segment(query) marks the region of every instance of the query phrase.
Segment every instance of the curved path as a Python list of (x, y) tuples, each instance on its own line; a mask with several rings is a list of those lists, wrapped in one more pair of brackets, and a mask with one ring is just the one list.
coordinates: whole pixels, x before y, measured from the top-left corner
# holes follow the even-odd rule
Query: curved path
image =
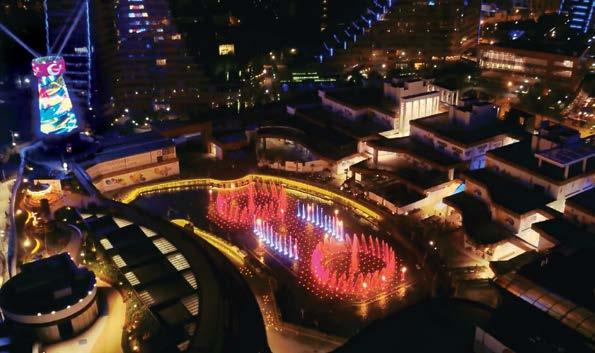
[(73, 172), (83, 187), (99, 204), (115, 215), (131, 220), (138, 224), (154, 230), (171, 242), (187, 259), (198, 281), (199, 287), (199, 312), (197, 329), (191, 343), (190, 352), (254, 352), (265, 353), (270, 352), (267, 342), (264, 322), (257, 303), (247, 284), (240, 274), (224, 255), (207, 242), (199, 237), (192, 236), (190, 232), (152, 215), (136, 207), (104, 198), (95, 188), (85, 172), (77, 163), (71, 163)]
[(105, 199), (104, 204), (112, 213), (154, 230), (163, 236), (175, 246), (187, 259), (199, 283), (199, 312), (198, 325), (192, 344), (193, 352), (271, 352), (267, 344), (265, 327), (258, 305), (247, 284), (240, 274), (224, 255), (200, 237), (193, 236), (191, 232), (176, 226), (162, 219), (155, 217), (136, 207)]

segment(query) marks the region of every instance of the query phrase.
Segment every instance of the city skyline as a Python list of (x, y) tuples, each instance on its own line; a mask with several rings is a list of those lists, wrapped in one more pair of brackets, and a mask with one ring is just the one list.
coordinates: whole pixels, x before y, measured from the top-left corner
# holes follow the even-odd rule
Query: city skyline
[(0, 351), (61, 353), (184, 352), (339, 353), (343, 352), (586, 353), (594, 351), (595, 283), (588, 274), (595, 256), (595, 54), (591, 45), (595, 36), (588, 7), (581, 1), (369, 0), (259, 0), (254, 2), (166, 0), (9, 0), (0, 7), (0, 326)]

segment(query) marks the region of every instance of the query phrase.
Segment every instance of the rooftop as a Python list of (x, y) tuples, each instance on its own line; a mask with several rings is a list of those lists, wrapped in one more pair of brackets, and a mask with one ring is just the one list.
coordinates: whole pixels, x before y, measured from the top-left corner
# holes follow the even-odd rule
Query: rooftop
[(46, 313), (65, 309), (68, 305), (72, 305), (88, 295), (95, 285), (95, 275), (90, 271), (84, 268), (78, 268), (67, 253), (64, 253), (25, 264), (21, 268), (21, 272), (7, 281), (0, 290), (0, 306), (14, 314), (29, 315), (34, 315), (40, 312)]
[(513, 234), (505, 228), (497, 223), (492, 221), (490, 211), (484, 202), (465, 192), (461, 192), (444, 198), (444, 203), (458, 210), (462, 214), (463, 222), (463, 226), (466, 234), (476, 245), (486, 245), (495, 244), (513, 236)]
[(579, 38), (575, 40), (566, 41), (564, 40), (545, 40), (538, 38), (532, 38), (524, 36), (518, 39), (502, 41), (484, 48), (489, 49), (489, 47), (498, 47), (516, 49), (540, 53), (544, 53), (567, 56), (570, 57), (579, 57), (583, 55), (587, 49), (587, 46), (585, 42)]
[(587, 144), (574, 144), (570, 145), (565, 145), (536, 153), (539, 157), (551, 161), (560, 165), (568, 165), (574, 163), (578, 161), (586, 158), (590, 158), (595, 156), (595, 146)]
[(116, 159), (123, 158), (137, 154), (170, 147), (174, 147), (174, 143), (170, 139), (166, 138), (155, 132), (146, 132), (146, 133), (122, 136), (115, 137), (108, 140), (102, 141), (102, 149), (89, 161), (86, 162), (89, 164), (96, 164), (107, 161)]
[[(530, 141), (523, 141), (489, 151), (487, 154), (498, 159), (519, 167), (524, 168), (537, 175), (559, 182), (566, 180), (564, 176), (564, 169), (553, 165), (549, 163), (543, 163), (539, 166), (538, 161), (533, 152)], [(586, 172), (582, 172), (582, 166), (578, 165), (578, 167), (569, 169), (568, 179), (584, 174), (589, 174), (595, 171), (595, 158), (591, 158), (587, 164)]]
[(409, 188), (405, 185), (397, 182), (398, 183), (392, 183), (379, 186), (370, 190), (370, 191), (388, 201), (394, 205), (398, 207), (406, 206), (413, 203), (426, 198), (423, 194)]
[(546, 256), (547, 261), (539, 260), (531, 263), (521, 268), (517, 273), (529, 279), (536, 284), (566, 298), (577, 304), (585, 307), (592, 311), (595, 311), (595, 295), (593, 291), (595, 287), (595, 276), (583, 276), (578, 281), (575, 275), (581, 269), (590, 269), (595, 268), (595, 253), (593, 248), (589, 249), (584, 249), (568, 254), (556, 251)]
[(566, 204), (575, 207), (579, 208), (585, 212), (594, 215), (595, 213), (595, 188), (591, 188), (590, 190), (582, 192), (566, 200)]
[(392, 139), (382, 138), (369, 142), (369, 146), (385, 151), (390, 151), (404, 153), (425, 161), (439, 168), (444, 169), (452, 168), (458, 165), (459, 161), (448, 155), (438, 152), (431, 146), (415, 139), (414, 137), (408, 136), (409, 137), (396, 138)]
[(351, 170), (367, 173), (378, 174), (382, 174), (397, 178), (401, 181), (418, 187), (423, 190), (431, 188), (444, 183), (448, 181), (448, 173), (437, 170), (430, 170), (422, 168), (405, 160), (395, 158), (395, 164), (388, 161), (380, 161), (376, 164), (370, 159), (365, 160), (351, 166)]
[(329, 126), (323, 127), (308, 120), (300, 117), (287, 114), (283, 114), (274, 119), (268, 121), (261, 126), (257, 131), (260, 136), (287, 138), (299, 142), (304, 145), (317, 155), (336, 161), (357, 153), (357, 141), (351, 137)]
[(348, 120), (338, 114), (326, 109), (319, 105), (313, 105), (315, 106), (302, 107), (298, 107), (297, 114), (302, 116), (326, 127), (332, 127), (341, 131), (355, 138), (361, 139), (387, 130), (387, 127), (377, 123), (368, 117), (364, 116), (360, 117), (354, 121)]
[(527, 189), (522, 185), (506, 177), (484, 168), (465, 172), (464, 177), (480, 183), (488, 189), (489, 196), (493, 202), (517, 214), (521, 215), (534, 210), (539, 209), (554, 201), (541, 192), (534, 190)]
[(389, 99), (385, 98), (382, 89), (368, 88), (358, 88), (360, 87), (352, 89), (325, 91), (326, 97), (343, 103), (355, 109), (372, 108), (379, 110), (381, 112), (392, 115), (396, 114), (397, 110), (397, 105)]
[(449, 118), (449, 113), (441, 113), (429, 117), (413, 120), (410, 123), (411, 125), (430, 132), (444, 139), (456, 144), (467, 146), (472, 146), (487, 142), (486, 141), (503, 134), (519, 137), (524, 135), (520, 126), (513, 125), (500, 120), (495, 120), (480, 127), (476, 128), (466, 128), (461, 125), (453, 124)]
[(583, 229), (566, 219), (562, 218), (554, 218), (545, 221), (533, 223), (532, 225), (532, 229), (543, 235), (548, 236), (555, 239), (558, 244), (571, 248), (579, 247), (580, 248), (590, 248), (595, 249), (595, 235)]

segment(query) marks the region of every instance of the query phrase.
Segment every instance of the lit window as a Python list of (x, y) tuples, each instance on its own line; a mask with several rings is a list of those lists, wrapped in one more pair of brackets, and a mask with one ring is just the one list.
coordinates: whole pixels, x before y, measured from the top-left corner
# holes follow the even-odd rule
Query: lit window
[(124, 261), (120, 255), (116, 255), (112, 257), (112, 258), (115, 264), (120, 268), (126, 266), (126, 262)]
[(133, 286), (140, 284), (140, 282), (136, 276), (133, 272), (128, 272), (124, 274), (129, 283)]
[(131, 18), (138, 18), (142, 17), (144, 18), (148, 17), (148, 13), (146, 12), (138, 13), (140, 12), (130, 12), (129, 14), (128, 12), (128, 17)]
[(117, 224), (119, 228), (122, 228), (132, 224), (130, 221), (119, 218), (114, 218), (115, 223)]
[(169, 255), (167, 258), (170, 263), (179, 271), (182, 271), (190, 268), (189, 264), (183, 255), (176, 253), (177, 254)]
[(186, 297), (181, 300), (182, 303), (190, 313), (194, 316), (198, 315), (199, 307), (199, 300), (197, 295), (193, 295)]
[(183, 276), (187, 282), (191, 285), (193, 289), (197, 289), (197, 283), (196, 278), (192, 272), (188, 271), (187, 271), (183, 273)]
[(173, 252), (177, 250), (170, 242), (163, 238), (161, 238), (154, 241), (153, 242), (154, 244), (162, 254), (167, 254)]
[(129, 29), (129, 33), (137, 34), (142, 33), (146, 31), (146, 28), (141, 28), (143, 27), (139, 28)]
[(155, 300), (147, 290), (143, 291), (138, 294), (141, 300), (146, 306), (150, 306), (155, 303)]
[(104, 238), (100, 240), (101, 245), (102, 245), (105, 250), (109, 250), (113, 248), (112, 244), (111, 243), (107, 238)]
[(167, 65), (167, 60), (163, 58), (164, 59), (157, 59), (156, 61), (156, 65), (160, 66), (164, 66)]
[(140, 227), (144, 234), (148, 237), (153, 237), (157, 235), (157, 233), (149, 229), (144, 227)]

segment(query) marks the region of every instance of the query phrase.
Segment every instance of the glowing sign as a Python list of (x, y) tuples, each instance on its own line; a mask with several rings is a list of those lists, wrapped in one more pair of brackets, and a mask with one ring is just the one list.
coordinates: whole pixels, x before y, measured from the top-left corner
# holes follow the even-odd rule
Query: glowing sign
[(235, 48), (234, 44), (223, 44), (219, 45), (219, 54), (220, 56), (233, 55), (235, 54)]
[(63, 76), (65, 69), (65, 63), (63, 58), (55, 56), (35, 58), (32, 62), (33, 73), (38, 80), (39, 110), (40, 114), (40, 132), (46, 135), (60, 135), (69, 133), (78, 127), (77, 118), (73, 110), (73, 106), (66, 87)]

